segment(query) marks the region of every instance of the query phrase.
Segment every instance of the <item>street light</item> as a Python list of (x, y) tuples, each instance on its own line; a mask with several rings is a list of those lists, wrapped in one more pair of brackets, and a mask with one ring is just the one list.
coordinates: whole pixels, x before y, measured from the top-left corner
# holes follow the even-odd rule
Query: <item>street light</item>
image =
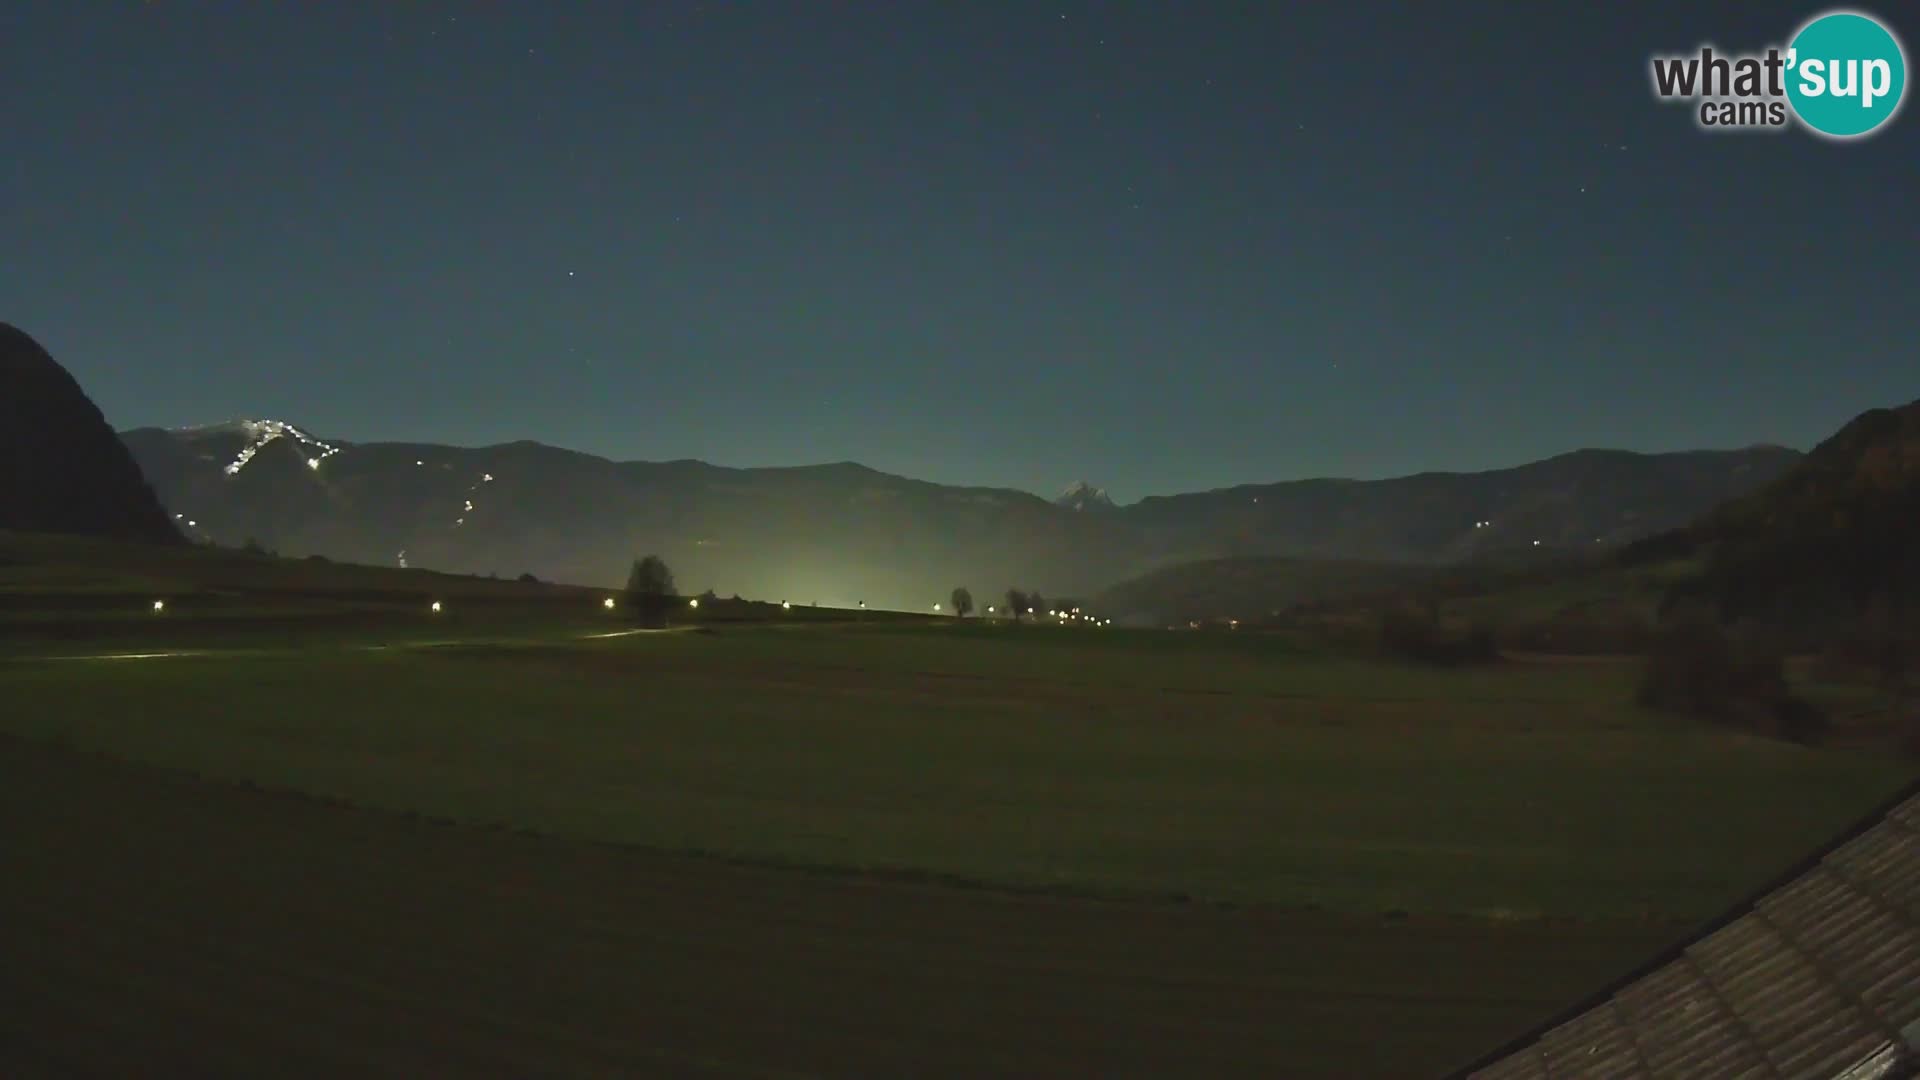
[(938, 612), (942, 610), (942, 606), (939, 602), (933, 603), (933, 611)]
[(615, 608), (616, 604), (614, 599), (610, 597), (603, 599), (603, 607), (607, 610), (612, 610)]
[(433, 613), (440, 613), (442, 610), (442, 603), (436, 600), (431, 603), (430, 610)]
[(152, 604), (152, 611), (157, 614), (162, 613), (165, 607), (165, 602), (162, 600), (155, 600)]
[(689, 600), (689, 607), (696, 610), (699, 606), (699, 602), (698, 598), (693, 598)]
[(791, 606), (790, 602), (783, 601), (781, 606), (783, 610), (790, 610)]

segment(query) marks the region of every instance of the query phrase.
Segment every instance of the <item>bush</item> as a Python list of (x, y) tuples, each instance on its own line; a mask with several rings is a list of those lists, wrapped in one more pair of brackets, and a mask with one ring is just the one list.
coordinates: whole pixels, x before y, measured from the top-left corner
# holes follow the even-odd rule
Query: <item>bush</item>
[(1484, 624), (1475, 624), (1462, 629), (1450, 629), (1443, 623), (1432, 604), (1404, 603), (1390, 608), (1382, 614), (1380, 631), (1382, 648), (1389, 654), (1426, 663), (1457, 665), (1492, 662), (1498, 658), (1498, 646), (1492, 629)]
[(520, 583), (533, 584), (538, 584), (539, 580), (532, 572), (523, 572), (517, 579)]
[(1636, 699), (1643, 707), (1697, 717), (1769, 736), (1805, 743), (1817, 741), (1827, 728), (1827, 718), (1817, 707), (1793, 694), (1786, 678), (1784, 651), (1751, 628), (1734, 634), (1703, 613), (1683, 613), (1654, 632)]

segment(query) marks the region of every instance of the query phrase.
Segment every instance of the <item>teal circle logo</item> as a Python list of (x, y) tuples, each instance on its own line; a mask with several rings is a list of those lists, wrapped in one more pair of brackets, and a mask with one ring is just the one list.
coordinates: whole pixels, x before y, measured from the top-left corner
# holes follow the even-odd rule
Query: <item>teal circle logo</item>
[(1788, 101), (1802, 123), (1818, 134), (1839, 139), (1859, 137), (1879, 129), (1897, 113), (1904, 97), (1906, 65), (1903, 48), (1889, 29), (1874, 18), (1851, 11), (1835, 11), (1817, 17), (1804, 26), (1789, 44), (1787, 90)]

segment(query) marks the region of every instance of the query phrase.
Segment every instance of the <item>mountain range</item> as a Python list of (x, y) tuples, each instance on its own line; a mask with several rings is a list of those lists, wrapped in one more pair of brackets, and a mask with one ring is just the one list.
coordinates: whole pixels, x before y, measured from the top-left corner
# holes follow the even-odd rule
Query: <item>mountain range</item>
[(1823, 627), (1905, 640), (1920, 604), (1920, 402), (1864, 413), (1806, 455), (1778, 446), (1662, 454), (1583, 450), (1508, 469), (1476, 473), (1428, 473), (1386, 480), (1304, 480), (1150, 498), (1122, 508), (1091, 483), (1074, 483), (1051, 502), (1022, 491), (923, 483), (851, 463), (739, 470), (690, 461), (624, 463), (526, 441), (480, 448), (327, 440), (286, 421), (246, 420), (186, 429), (143, 428), (116, 435), (73, 377), (25, 332), (0, 323), (0, 529), (173, 543), (194, 540), (360, 562), (615, 585), (637, 553), (661, 553), (678, 569), (683, 587), (831, 605), (928, 609), (956, 583), (994, 595), (1007, 584), (1099, 599), (1119, 615), (1249, 614), (1443, 580), (1474, 585), (1607, 567), (1694, 567), (1675, 581), (1668, 600), (1708, 600), (1727, 619), (1754, 619), (1819, 636)]
[(417, 443), (350, 443), (320, 437), (287, 422), (251, 420), (197, 428), (131, 430), (120, 436), (183, 530), (196, 539), (235, 545), (251, 540), (285, 554), (615, 585), (635, 556), (652, 552), (667, 558), (683, 588), (808, 603), (928, 608), (959, 584), (987, 596), (1014, 585), (1079, 596), (1156, 568), (1201, 559), (1252, 556), (1434, 563), (1531, 548), (1558, 550), (1622, 543), (1683, 525), (1724, 500), (1752, 492), (1780, 475), (1803, 455), (1782, 447), (1656, 454), (1588, 449), (1509, 469), (1475, 473), (1430, 473), (1388, 480), (1304, 480), (1152, 498), (1119, 507), (1092, 485), (1076, 484), (1055, 501), (1008, 489), (938, 485), (887, 474), (851, 462), (780, 468), (727, 468), (695, 461), (619, 462), (527, 441), (472, 449)]

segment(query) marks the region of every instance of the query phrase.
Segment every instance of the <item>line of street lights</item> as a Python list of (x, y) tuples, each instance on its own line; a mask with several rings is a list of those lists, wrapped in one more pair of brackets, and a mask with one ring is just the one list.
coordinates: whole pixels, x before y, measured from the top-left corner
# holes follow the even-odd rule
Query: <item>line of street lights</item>
[[(1064, 621), (1079, 620), (1102, 626), (1111, 624), (1111, 619), (1100, 619), (1074, 611), (1049, 610), (1047, 616)], [(155, 615), (165, 613), (167, 603), (163, 600), (157, 599), (152, 602), (151, 610)], [(614, 597), (605, 597), (601, 602), (603, 610), (615, 611), (618, 605)], [(445, 611), (443, 601), (435, 600), (429, 603), (429, 613), (440, 614)], [(698, 597), (688, 599), (688, 608), (697, 610), (700, 606)], [(936, 613), (942, 613), (945, 607), (937, 601), (931, 608)], [(791, 611), (791, 602), (782, 601), (780, 606), (783, 611)], [(996, 614), (997, 608), (990, 604), (985, 610), (988, 615)], [(863, 600), (858, 603), (859, 610), (867, 610), (867, 605)], [(1035, 614), (1034, 609), (1028, 608), (1027, 615)]]

